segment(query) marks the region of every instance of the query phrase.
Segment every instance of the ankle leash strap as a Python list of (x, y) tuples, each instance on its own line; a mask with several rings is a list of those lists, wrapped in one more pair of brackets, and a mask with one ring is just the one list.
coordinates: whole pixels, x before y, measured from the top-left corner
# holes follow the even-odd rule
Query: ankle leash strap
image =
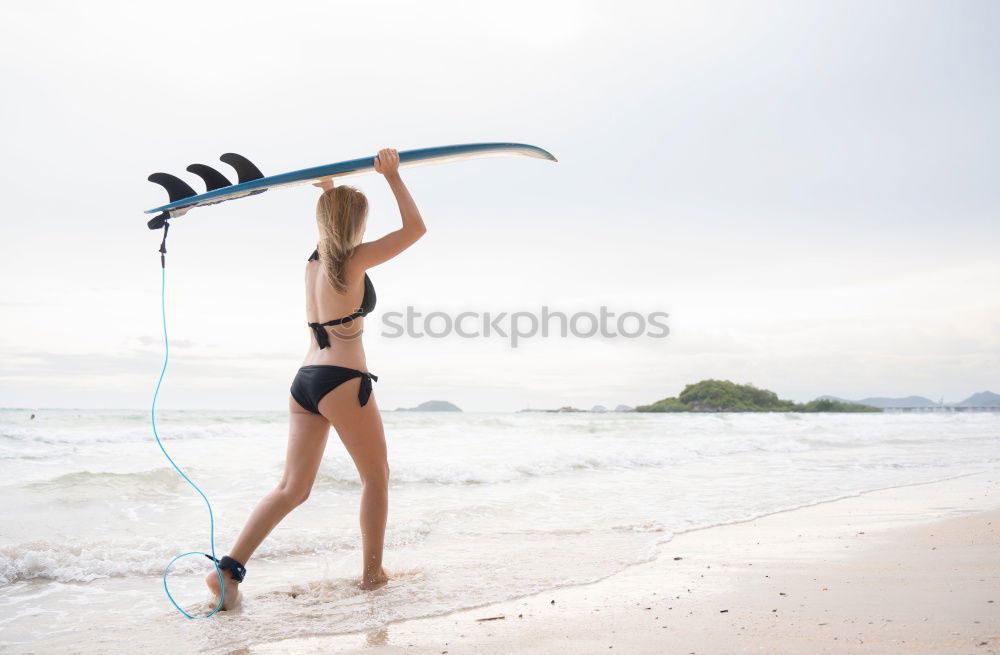
[(210, 555), (205, 554), (206, 557), (216, 563), (220, 569), (230, 571), (233, 580), (239, 583), (244, 580), (246, 573), (246, 569), (244, 565), (238, 561), (228, 556), (224, 556), (220, 561)]

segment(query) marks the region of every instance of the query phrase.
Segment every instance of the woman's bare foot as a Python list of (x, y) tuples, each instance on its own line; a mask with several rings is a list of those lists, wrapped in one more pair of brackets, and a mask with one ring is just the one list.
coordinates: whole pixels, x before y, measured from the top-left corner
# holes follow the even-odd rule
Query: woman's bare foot
[(372, 590), (377, 589), (387, 584), (388, 580), (388, 577), (383, 568), (380, 567), (379, 571), (374, 574), (365, 574), (358, 586), (361, 590)]
[[(221, 610), (232, 610), (239, 607), (241, 600), (241, 594), (238, 588), (239, 584), (233, 580), (228, 570), (223, 570), (221, 573), (225, 586), (225, 593)], [(221, 592), (218, 572), (214, 569), (206, 576), (206, 583), (215, 598), (216, 605)]]

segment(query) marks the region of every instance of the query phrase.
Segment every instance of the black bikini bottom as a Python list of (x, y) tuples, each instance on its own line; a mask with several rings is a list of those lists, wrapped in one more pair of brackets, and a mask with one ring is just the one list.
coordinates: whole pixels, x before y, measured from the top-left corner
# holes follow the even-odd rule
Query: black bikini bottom
[(358, 397), (361, 407), (366, 405), (372, 392), (372, 381), (377, 381), (377, 376), (371, 373), (334, 365), (308, 365), (300, 368), (292, 382), (290, 389), (292, 397), (305, 409), (313, 413), (319, 414), (318, 404), (325, 395), (346, 381), (360, 377), (361, 381)]

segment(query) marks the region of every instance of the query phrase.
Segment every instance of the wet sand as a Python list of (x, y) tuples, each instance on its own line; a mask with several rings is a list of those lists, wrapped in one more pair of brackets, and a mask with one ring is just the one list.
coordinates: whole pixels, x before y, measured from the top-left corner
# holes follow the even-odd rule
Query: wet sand
[(1000, 653), (1000, 470), (931, 483), (888, 489), (775, 514), (754, 520), (683, 533), (660, 547), (657, 558), (592, 584), (566, 588), (446, 615), (396, 623), (364, 633), (288, 640), (239, 650), (243, 653), (369, 653), (630, 653)]

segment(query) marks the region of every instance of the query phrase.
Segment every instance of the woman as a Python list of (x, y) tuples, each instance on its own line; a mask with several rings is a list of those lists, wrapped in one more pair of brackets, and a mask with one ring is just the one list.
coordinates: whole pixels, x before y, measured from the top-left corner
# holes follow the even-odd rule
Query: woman
[[(331, 179), (314, 185), (324, 190), (317, 204), (318, 246), (306, 265), (305, 285), (310, 344), (303, 363), (293, 381), (289, 400), (290, 428), (284, 474), (276, 488), (263, 498), (252, 513), (228, 555), (219, 561), (225, 586), (224, 609), (236, 607), (240, 600), (238, 586), (245, 574), (244, 565), (261, 542), (289, 512), (308, 498), (327, 442), (330, 426), (334, 427), (356, 465), (362, 482), (360, 524), (363, 543), (363, 570), (359, 586), (363, 589), (376, 589), (388, 581), (382, 566), (383, 545), (388, 505), (388, 467), (383, 427), (377, 405), (371, 394), (374, 375), (368, 372), (361, 338), (365, 315), (374, 308), (376, 293), (365, 271), (398, 255), (425, 234), (424, 222), (398, 171), (399, 159), (396, 149), (381, 149), (374, 161), (375, 170), (384, 176), (398, 202), (403, 227), (374, 241), (362, 243), (368, 211), (367, 198), (351, 186), (334, 187)], [(205, 580), (217, 598), (220, 593), (218, 574), (213, 570)]]

